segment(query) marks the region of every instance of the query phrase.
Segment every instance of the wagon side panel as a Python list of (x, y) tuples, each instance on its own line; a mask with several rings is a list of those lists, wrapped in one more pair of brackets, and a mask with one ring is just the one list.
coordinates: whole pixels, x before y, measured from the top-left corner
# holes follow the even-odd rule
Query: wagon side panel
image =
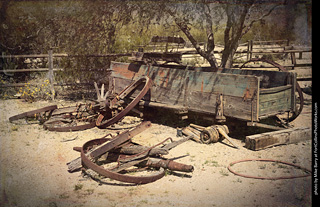
[(210, 113), (215, 115), (217, 104), (217, 97), (222, 93), (223, 101), (224, 115), (230, 117), (246, 120), (257, 120), (258, 116), (257, 111), (258, 111), (257, 100), (258, 100), (257, 93), (259, 89), (259, 77), (248, 75), (239, 75), (218, 73), (206, 72), (191, 72), (190, 70), (188, 77), (189, 77), (188, 94), (188, 107), (190, 110)]
[(259, 108), (259, 113), (260, 117), (266, 117), (270, 116), (275, 115), (281, 112), (290, 111), (292, 108), (292, 89), (293, 91), (292, 85), (289, 85), (285, 86), (277, 87), (269, 89), (264, 89), (260, 91)]
[[(113, 62), (111, 66), (112, 72), (111, 77), (112, 81), (109, 81), (115, 86), (115, 90), (118, 94), (122, 90), (128, 85), (135, 80), (144, 75), (148, 75), (153, 81), (153, 85), (150, 91), (144, 98), (145, 101), (150, 101), (163, 104), (167, 104), (177, 106), (184, 106), (186, 98), (185, 95), (186, 79), (186, 73), (184, 70), (174, 69), (170, 69), (162, 67), (156, 66), (138, 65), (134, 64), (120, 63)], [(132, 95), (135, 96), (135, 94)]]
[(139, 65), (119, 63), (113, 63), (111, 67), (112, 73), (111, 78), (113, 78), (115, 83), (115, 91), (119, 92), (125, 88), (131, 82), (143, 75), (147, 75), (153, 80), (154, 84), (151, 89), (149, 94), (144, 97), (144, 100), (162, 104), (169, 108), (187, 108), (191, 111), (206, 113), (214, 115), (216, 113), (217, 101), (217, 97), (222, 93), (224, 112), (224, 116), (248, 120), (258, 121), (258, 107), (259, 83), (259, 78), (252, 75), (244, 75), (195, 71), (176, 69), (154, 66)]

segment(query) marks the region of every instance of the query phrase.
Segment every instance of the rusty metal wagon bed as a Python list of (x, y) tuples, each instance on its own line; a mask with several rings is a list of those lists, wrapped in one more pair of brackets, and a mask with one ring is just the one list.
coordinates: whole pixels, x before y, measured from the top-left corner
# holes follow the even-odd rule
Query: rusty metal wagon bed
[(252, 123), (258, 122), (262, 119), (285, 112), (296, 114), (298, 110), (296, 106), (296, 74), (291, 72), (270, 71), (256, 70), (222, 69), (214, 73), (209, 67), (190, 67), (167, 65), (163, 66), (159, 66), (129, 63), (112, 62), (110, 67), (111, 71), (109, 82), (109, 88), (113, 88), (116, 93), (120, 93), (124, 88), (134, 81), (144, 76), (149, 76), (153, 82), (153, 85), (140, 103), (140, 105), (155, 107), (159, 107), (183, 111), (186, 113), (190, 111), (204, 113), (220, 121), (221, 117), (231, 117), (247, 121)]

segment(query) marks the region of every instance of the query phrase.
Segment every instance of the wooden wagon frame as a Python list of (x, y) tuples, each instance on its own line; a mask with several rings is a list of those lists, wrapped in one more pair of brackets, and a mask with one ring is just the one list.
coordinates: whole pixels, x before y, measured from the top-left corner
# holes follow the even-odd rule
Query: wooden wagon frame
[(111, 71), (109, 78), (109, 89), (112, 87), (115, 93), (119, 93), (127, 86), (134, 81), (144, 76), (150, 77), (153, 82), (153, 86), (140, 102), (139, 105), (177, 110), (183, 113), (194, 112), (199, 113), (203, 113), (216, 119), (216, 121), (224, 121), (225, 117), (230, 117), (246, 121), (252, 125), (259, 122), (260, 120), (286, 112), (294, 114), (298, 113), (296, 98), (296, 74), (291, 72), (256, 70), (222, 69), (212, 73), (212, 69), (208, 67), (194, 67), (170, 65), (159, 66), (131, 63), (112, 62), (110, 67)]

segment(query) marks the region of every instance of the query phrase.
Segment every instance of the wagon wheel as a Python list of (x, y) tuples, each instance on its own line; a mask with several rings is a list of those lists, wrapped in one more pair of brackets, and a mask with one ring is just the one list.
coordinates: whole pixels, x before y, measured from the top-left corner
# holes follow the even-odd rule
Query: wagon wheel
[[(121, 92), (117, 95), (107, 104), (108, 106), (104, 112), (101, 112), (96, 121), (96, 125), (101, 128), (105, 128), (121, 120), (126, 114), (132, 110), (145, 95), (148, 91), (152, 84), (152, 83), (151, 79), (147, 76), (145, 76), (131, 84)], [(145, 85), (143, 87), (137, 96), (133, 99), (130, 98), (133, 93), (143, 84)]]
[[(165, 170), (161, 167), (158, 171), (154, 172), (154, 171), (145, 173), (144, 171), (142, 175), (137, 174), (131, 175), (125, 172), (132, 172), (133, 169), (136, 172), (147, 169), (149, 168), (140, 168), (128, 169), (128, 166), (136, 165), (147, 160), (143, 157), (138, 159), (131, 161), (131, 163), (127, 162), (122, 164), (122, 168), (119, 164), (116, 166), (111, 167), (109, 166), (101, 166), (101, 162), (99, 163), (98, 159), (102, 157), (97, 157), (93, 158), (87, 155), (88, 152), (94, 148), (104, 143), (110, 139), (103, 138), (91, 140), (85, 143), (81, 149), (81, 158), (83, 167), (88, 168), (94, 171), (100, 175), (108, 178), (127, 183), (142, 184), (153, 182), (161, 178), (165, 175)], [(133, 155), (137, 158), (138, 158), (138, 155)], [(116, 162), (111, 162), (112, 165)], [(107, 152), (106, 152), (109, 157), (108, 150)], [(87, 171), (85, 172), (90, 175)], [(112, 139), (117, 139), (116, 137)], [(118, 168), (121, 167), (121, 170)]]
[(98, 114), (98, 113), (95, 107), (94, 108), (92, 104), (81, 104), (77, 106), (68, 107), (57, 109), (53, 112), (52, 117), (43, 124), (45, 129), (47, 129), (50, 131), (66, 132), (73, 131), (85, 130), (86, 129), (93, 128), (95, 125), (95, 119), (97, 118)]
[[(300, 86), (298, 82), (296, 82), (296, 94), (297, 92), (299, 102), (296, 103), (296, 109), (289, 113), (287, 121), (290, 122), (294, 120), (299, 116), (303, 109), (304, 101), (304, 99), (302, 91)], [(279, 69), (279, 71), (288, 72), (288, 70), (283, 66), (273, 61), (265, 59), (266, 58), (254, 58), (250, 60), (242, 64), (243, 65), (239, 68), (242, 69), (247, 63), (254, 62), (264, 62), (272, 65)]]
[(38, 109), (29, 111), (19, 114), (16, 115), (9, 118), (9, 121), (12, 122), (16, 121), (17, 120), (25, 118), (26, 120), (31, 119), (35, 119), (42, 123), (47, 120), (51, 117), (52, 113), (56, 108), (57, 110), (57, 105), (53, 105), (45, 107)]
[(201, 142), (205, 144), (214, 143), (218, 142), (219, 138), (219, 134), (217, 130), (216, 130), (211, 127), (208, 127), (206, 128), (201, 132), (200, 137)]

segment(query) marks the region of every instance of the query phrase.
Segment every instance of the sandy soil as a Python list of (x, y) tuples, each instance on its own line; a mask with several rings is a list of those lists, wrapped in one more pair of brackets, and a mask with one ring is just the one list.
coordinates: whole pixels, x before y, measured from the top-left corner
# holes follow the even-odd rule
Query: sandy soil
[[(240, 177), (229, 172), (227, 167), (230, 162), (241, 159), (256, 158), (276, 159), (297, 164), (307, 168), (311, 168), (311, 139), (300, 143), (274, 147), (259, 151), (252, 151), (244, 148), (244, 142), (239, 139), (234, 139), (235, 144), (242, 146), (238, 150), (222, 143), (218, 143), (207, 145), (196, 143), (190, 140), (171, 150), (167, 158), (174, 158), (181, 157), (175, 161), (193, 165), (195, 169), (193, 173), (170, 173), (156, 182), (144, 185), (132, 185), (106, 179), (103, 184), (82, 176), (80, 172), (68, 173), (66, 163), (78, 157), (79, 153), (71, 149), (75, 146), (80, 146), (88, 140), (101, 137), (112, 131), (95, 128), (78, 132), (54, 132), (46, 131), (39, 124), (25, 125), (16, 125), (9, 122), (7, 118), (18, 113), (54, 104), (62, 105), (69, 104), (64, 101), (28, 103), (18, 100), (0, 100), (0, 130), (1, 164), (0, 169), (1, 187), (0, 206), (47, 206), (51, 207), (70, 206), (191, 206), (311, 206), (311, 177), (281, 180), (259, 180)], [(240, 172), (255, 175), (267, 176), (296, 175), (304, 172), (287, 166), (255, 162), (234, 165), (234, 169)], [(134, 141), (147, 146), (157, 143), (168, 137), (178, 140), (176, 129), (168, 126), (153, 123), (152, 127), (135, 137)], [(294, 123), (295, 126), (311, 126), (311, 105), (306, 105), (302, 113)], [(66, 139), (71, 139), (77, 137), (74, 141), (62, 142)]]

